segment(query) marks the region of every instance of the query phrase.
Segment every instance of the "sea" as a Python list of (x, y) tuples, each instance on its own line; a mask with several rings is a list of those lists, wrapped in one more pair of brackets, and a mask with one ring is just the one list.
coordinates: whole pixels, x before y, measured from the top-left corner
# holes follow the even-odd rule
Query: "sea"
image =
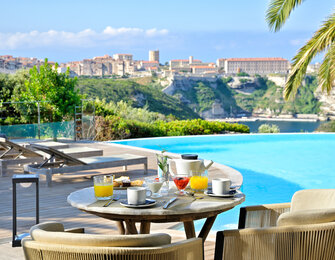
[(308, 132), (314, 132), (322, 122), (318, 121), (314, 122), (310, 121), (284, 121), (268, 120), (246, 121), (241, 120), (237, 123), (243, 124), (249, 126), (251, 134), (252, 133), (257, 133), (258, 131), (259, 126), (263, 124), (277, 125), (279, 128), (281, 133), (287, 133)]

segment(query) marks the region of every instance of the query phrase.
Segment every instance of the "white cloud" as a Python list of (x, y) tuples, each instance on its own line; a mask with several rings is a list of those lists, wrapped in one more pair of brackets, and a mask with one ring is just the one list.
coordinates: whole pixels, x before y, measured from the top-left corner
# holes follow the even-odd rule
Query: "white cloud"
[(79, 32), (74, 32), (50, 30), (45, 32), (34, 31), (28, 32), (4, 33), (0, 33), (0, 50), (10, 50), (31, 48), (50, 47), (89, 47), (112, 45), (120, 45), (124, 44), (129, 45), (136, 45), (137, 42), (147, 41), (149, 38), (158, 40), (169, 34), (168, 30), (164, 29), (159, 30), (155, 28), (149, 29), (135, 28), (127, 27), (115, 28), (108, 26), (101, 32), (97, 32), (91, 29), (86, 29)]
[(301, 46), (305, 44), (308, 40), (309, 39), (292, 39), (294, 40), (290, 40), (290, 44), (293, 46)]
[(164, 35), (168, 34), (168, 30), (164, 29), (160, 30), (158, 30), (155, 28), (151, 29), (146, 30), (146, 35), (152, 37), (159, 35)]

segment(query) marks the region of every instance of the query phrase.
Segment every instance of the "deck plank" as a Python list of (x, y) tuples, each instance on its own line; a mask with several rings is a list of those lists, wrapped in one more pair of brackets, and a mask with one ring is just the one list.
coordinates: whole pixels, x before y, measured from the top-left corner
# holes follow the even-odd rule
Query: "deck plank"
[[(118, 234), (115, 222), (82, 212), (77, 209), (70, 206), (66, 201), (67, 195), (76, 190), (92, 186), (92, 182), (91, 177), (98, 174), (104, 174), (111, 173), (117, 176), (128, 175), (133, 179), (143, 178), (143, 165), (137, 165), (135, 166), (128, 166), (128, 171), (126, 174), (121, 167), (117, 167), (110, 169), (93, 170), (74, 174), (54, 175), (52, 187), (48, 188), (44, 176), (40, 176), (40, 222), (49, 221), (59, 221), (63, 222), (66, 228), (75, 227), (85, 227), (88, 233), (106, 234)], [(24, 259), (22, 248), (12, 248), (10, 243), (12, 232), (12, 187), (11, 178), (14, 173), (22, 173), (21, 169), (17, 167), (9, 168), (9, 175), (0, 178), (0, 250), (1, 259)], [(34, 184), (27, 188), (17, 185), (18, 217), (18, 233), (28, 232), (30, 227), (34, 225), (35, 217), (35, 188)], [(130, 153), (140, 155), (144, 155), (148, 157), (148, 175), (156, 174), (156, 157), (154, 153), (149, 152), (117, 147), (110, 145), (98, 143), (71, 143), (70, 145), (76, 147), (86, 146), (104, 150), (104, 156), (109, 156), (122, 153)], [(171, 229), (176, 223), (154, 224), (151, 225), (151, 233), (166, 232), (172, 236), (172, 241), (176, 241), (185, 239), (185, 232)], [(205, 244), (205, 256), (206, 260), (211, 260), (214, 256), (215, 234), (210, 234)], [(210, 174), (216, 174), (215, 169), (211, 169)]]

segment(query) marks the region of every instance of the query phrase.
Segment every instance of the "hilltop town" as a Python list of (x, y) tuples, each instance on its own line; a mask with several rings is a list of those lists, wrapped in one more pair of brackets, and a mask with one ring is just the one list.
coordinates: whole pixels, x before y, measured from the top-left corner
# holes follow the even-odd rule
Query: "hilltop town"
[[(252, 75), (287, 74), (290, 68), (290, 64), (288, 60), (281, 58), (220, 58), (213, 62), (204, 62), (191, 56), (187, 59), (173, 59), (163, 65), (160, 63), (159, 50), (149, 50), (149, 58), (147, 61), (134, 59), (132, 54), (117, 54), (100, 56), (89, 59), (84, 59), (81, 61), (73, 61), (65, 63), (61, 63), (58, 68), (59, 72), (64, 72), (69, 68), (72, 76), (95, 76), (134, 77), (139, 77), (150, 76), (154, 73), (164, 76), (184, 75), (188, 75), (204, 77), (208, 77), (220, 75), (231, 75), (242, 72)], [(10, 55), (4, 55), (0, 57), (0, 73), (13, 73), (17, 70), (24, 68), (30, 68), (41, 65), (45, 61), (34, 58), (14, 57)], [(313, 72), (317, 70), (318, 65), (309, 65), (309, 72)], [(56, 63), (49, 61), (50, 65)]]

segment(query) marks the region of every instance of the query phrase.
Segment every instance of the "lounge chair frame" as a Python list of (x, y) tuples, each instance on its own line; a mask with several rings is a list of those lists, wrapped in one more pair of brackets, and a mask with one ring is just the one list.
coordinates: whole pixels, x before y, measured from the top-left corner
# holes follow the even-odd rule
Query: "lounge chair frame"
[[(55, 142), (51, 142), (53, 146), (49, 146), (50, 142), (44, 142), (26, 145), (24, 146), (13, 142), (5, 138), (0, 138), (0, 146), (4, 152), (0, 153), (0, 176), (6, 175), (7, 171), (7, 167), (10, 165), (19, 165), (19, 166), (30, 163), (46, 163), (55, 161), (55, 156), (53, 155), (53, 151), (58, 151), (55, 147), (65, 154), (65, 156), (69, 155), (76, 158), (96, 156), (102, 156), (104, 150), (85, 147), (75, 148), (67, 148), (70, 146), (67, 144), (59, 143), (59, 145)], [(49, 147), (50, 152), (46, 153), (45, 152), (41, 152), (43, 147)], [(37, 151), (31, 150), (35, 148)]]
[[(38, 174), (42, 174), (46, 176), (47, 185), (49, 188), (52, 184), (52, 174), (59, 174), (72, 173), (82, 171), (107, 168), (118, 167), (123, 166), (124, 170), (127, 170), (127, 166), (131, 165), (144, 164), (144, 173), (146, 176), (147, 172), (148, 162), (147, 157), (130, 154), (124, 154), (115, 156), (107, 157), (96, 157), (84, 158), (78, 159), (65, 154), (60, 151), (47, 147), (32, 144), (32, 148), (33, 147), (49, 154), (55, 158), (57, 162), (44, 162), (40, 164), (29, 165), (25, 165), (24, 168), (25, 172), (33, 173)], [(103, 162), (90, 163), (86, 163), (85, 160), (91, 161), (95, 159), (99, 160), (100, 158)]]
[[(2, 177), (6, 175), (7, 171), (7, 167), (10, 165), (21, 165), (27, 163), (34, 163), (34, 162), (38, 163), (43, 161), (43, 156), (25, 147), (15, 143), (11, 141), (6, 138), (0, 137), (0, 145), (4, 150), (4, 151), (0, 156), (0, 176)], [(19, 158), (23, 156), (27, 158)]]

